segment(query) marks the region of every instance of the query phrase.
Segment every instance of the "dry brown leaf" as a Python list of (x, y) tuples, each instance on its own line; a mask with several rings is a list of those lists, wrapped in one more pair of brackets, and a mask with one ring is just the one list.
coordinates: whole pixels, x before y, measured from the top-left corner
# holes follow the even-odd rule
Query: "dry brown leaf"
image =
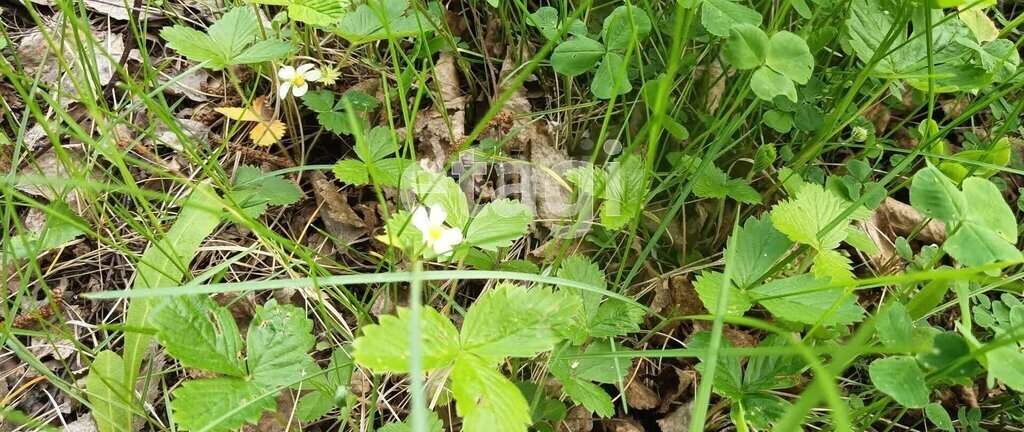
[(313, 192), (320, 206), (319, 215), (324, 224), (326, 231), (331, 234), (339, 250), (348, 250), (352, 243), (366, 236), (369, 231), (365, 223), (348, 203), (346, 194), (339, 191), (336, 185), (332, 182), (321, 172), (312, 172), (310, 175)]
[(693, 408), (693, 402), (691, 402), (681, 406), (662, 419), (656, 420), (662, 432), (688, 432)]
[(184, 96), (193, 101), (200, 102), (208, 101), (208, 97), (203, 90), (211, 76), (203, 68), (183, 75), (179, 74), (173, 74), (169, 75), (161, 72), (158, 77), (158, 82), (165, 84), (173, 81), (172, 84), (164, 88), (164, 93), (174, 96)]
[[(670, 375), (674, 375), (674, 381), (658, 378), (664, 383), (662, 386), (662, 402), (658, 410), (660, 413), (668, 412), (672, 404), (679, 400), (682, 395), (689, 392), (696, 379), (696, 372), (691, 369), (684, 370), (673, 366), (669, 366), (669, 370), (663, 371), (661, 376)], [(671, 392), (665, 392), (665, 387), (672, 387)]]
[[(523, 182), (522, 186), (532, 195), (533, 200), (524, 200), (524, 203), (534, 208), (535, 220), (551, 229), (558, 226), (560, 221), (572, 215), (572, 207), (570, 203), (570, 190), (566, 182), (560, 177), (563, 172), (574, 167), (565, 150), (556, 146), (555, 141), (548, 132), (548, 122), (542, 117), (537, 119), (524, 88), (519, 88), (507, 101), (491, 122), (491, 127), (488, 136), (505, 141), (504, 150), (510, 153), (523, 153), (531, 165), (521, 168), (520, 178), (528, 178), (530, 182)], [(510, 57), (506, 57), (499, 78), (501, 82), (509, 82), (516, 66)], [(501, 87), (498, 93), (503, 93), (506, 89)]]
[[(677, 275), (666, 278), (655, 290), (655, 294), (650, 307), (669, 318), (677, 316), (698, 315), (704, 311), (703, 305), (687, 275)], [(669, 332), (671, 329), (667, 327), (661, 331)], [(670, 328), (678, 327), (677, 323)], [(671, 316), (667, 315), (674, 312)]]
[[(902, 267), (902, 261), (896, 253), (894, 240), (899, 236), (907, 237), (925, 220), (924, 216), (911, 206), (888, 196), (872, 213), (872, 219), (857, 223), (878, 247), (879, 253), (869, 258), (879, 273), (888, 274)], [(932, 220), (919, 231), (915, 240), (930, 244), (940, 244), (946, 240), (945, 226), (940, 221)]]
[(625, 418), (619, 418), (607, 420), (603, 422), (609, 432), (645, 432), (643, 425), (636, 420), (630, 417)]
[(585, 407), (580, 404), (569, 409), (565, 419), (558, 425), (558, 432), (589, 432), (593, 429), (594, 423), (593, 414)]
[[(86, 8), (109, 17), (116, 20), (126, 21), (133, 17), (141, 19), (150, 19), (163, 17), (163, 13), (157, 8), (147, 7), (145, 1), (139, 10), (133, 11), (126, 7), (126, 2), (122, 0), (83, 0)], [(127, 0), (127, 6), (134, 7), (132, 0)]]
[(636, 375), (631, 373), (630, 375), (631, 379), (626, 385), (626, 403), (635, 408), (640, 409), (653, 409), (662, 403), (662, 397), (658, 396), (656, 392), (648, 387)]
[(432, 107), (419, 113), (416, 117), (413, 127), (413, 131), (417, 146), (417, 155), (421, 157), (420, 163), (424, 168), (437, 172), (443, 170), (454, 153), (462, 143), (465, 136), (465, 112), (466, 100), (461, 93), (459, 77), (454, 58), (446, 53), (441, 55), (436, 65), (433, 80), (440, 99)]

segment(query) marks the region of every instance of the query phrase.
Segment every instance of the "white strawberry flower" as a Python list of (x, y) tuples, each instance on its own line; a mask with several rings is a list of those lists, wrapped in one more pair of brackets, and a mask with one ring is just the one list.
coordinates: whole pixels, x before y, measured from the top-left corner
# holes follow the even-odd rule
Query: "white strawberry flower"
[(278, 72), (278, 78), (282, 81), (279, 88), (279, 98), (284, 99), (288, 94), (290, 90), (294, 97), (302, 97), (308, 90), (308, 82), (320, 80), (322, 73), (313, 63), (307, 63), (301, 65), (296, 68), (291, 66), (282, 66)]
[(429, 206), (429, 213), (428, 207), (420, 206), (414, 210), (411, 220), (411, 223), (422, 233), (423, 241), (427, 246), (432, 248), (437, 255), (443, 255), (452, 251), (454, 246), (462, 242), (463, 238), (463, 234), (459, 228), (446, 227), (444, 224), (447, 214), (440, 206)]

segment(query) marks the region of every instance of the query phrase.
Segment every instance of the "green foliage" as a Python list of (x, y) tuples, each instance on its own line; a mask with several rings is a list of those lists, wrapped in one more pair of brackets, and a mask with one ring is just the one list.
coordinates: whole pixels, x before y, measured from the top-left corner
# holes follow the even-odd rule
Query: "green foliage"
[(773, 223), (778, 230), (795, 242), (808, 245), (816, 252), (813, 258), (812, 270), (817, 277), (836, 279), (852, 279), (853, 275), (848, 258), (842, 255), (836, 250), (849, 235), (851, 222), (855, 220), (863, 220), (871, 215), (864, 208), (851, 209), (852, 204), (828, 190), (809, 183), (796, 192), (796, 196), (775, 205), (770, 214)]
[(400, 157), (391, 157), (399, 151), (399, 146), (389, 129), (382, 127), (376, 127), (361, 135), (357, 135), (356, 143), (354, 150), (358, 159), (343, 159), (338, 161), (333, 168), (335, 176), (343, 182), (356, 185), (368, 185), (372, 181), (383, 186), (394, 187), (399, 187), (402, 174), (413, 163), (407, 159)]
[(855, 302), (855, 297), (841, 289), (828, 289), (814, 288), (824, 284), (811, 274), (806, 274), (776, 279), (764, 284), (759, 282), (770, 275), (770, 271), (793, 243), (767, 219), (759, 220), (751, 217), (737, 233), (725, 250), (726, 267), (730, 269), (730, 279), (726, 280), (722, 272), (704, 271), (695, 280), (694, 287), (706, 309), (713, 314), (719, 313), (717, 305), (721, 290), (726, 288), (727, 308), (722, 313), (728, 315), (742, 315), (757, 302), (779, 319), (808, 324), (843, 325), (859, 321), (863, 318), (864, 310)]
[(341, 415), (345, 415), (358, 400), (356, 396), (351, 393), (349, 386), (354, 368), (354, 364), (348, 353), (343, 349), (335, 349), (332, 354), (330, 361), (323, 374), (315, 376), (309, 381), (313, 391), (301, 396), (296, 405), (296, 415), (301, 421), (309, 422), (321, 418), (334, 408), (339, 406), (342, 410)]
[[(881, 0), (854, 0), (850, 5), (850, 15), (845, 24), (844, 47), (847, 52), (855, 55), (866, 64), (873, 64), (872, 74), (881, 76), (903, 78), (913, 87), (926, 91), (930, 85), (939, 92), (967, 91), (984, 87), (1000, 78), (1004, 79), (1015, 70), (1020, 60), (1016, 52), (1005, 51), (1005, 42), (978, 40), (960, 16), (946, 15), (939, 9), (928, 10), (914, 7), (912, 3)], [(929, 74), (928, 37), (932, 38), (930, 45), (933, 49), (934, 74)], [(925, 24), (929, 18), (933, 26), (929, 31)], [(929, 75), (933, 77), (930, 84)]]
[[(420, 316), (421, 352), (424, 368), (428, 370), (451, 367), (449, 377), (458, 412), (467, 431), (523, 431), (532, 423), (529, 404), (517, 387), (493, 367), (507, 357), (530, 357), (550, 350), (567, 335), (573, 316), (582, 305), (575, 296), (543, 288), (526, 289), (512, 284), (501, 284), (480, 296), (467, 311), (461, 332), (457, 331), (451, 322), (431, 308), (423, 307)], [(383, 316), (379, 324), (363, 327), (363, 334), (354, 344), (356, 362), (377, 372), (408, 372), (411, 349), (409, 345), (411, 326), (408, 309), (400, 308), (397, 316)]]
[(15, 259), (26, 259), (36, 255), (40, 252), (60, 247), (70, 242), (84, 233), (82, 228), (88, 226), (87, 222), (72, 211), (66, 203), (56, 202), (47, 206), (47, 216), (46, 223), (40, 232), (28, 232), (10, 237), (3, 245), (4, 253)]
[[(550, 6), (544, 6), (539, 8), (534, 12), (530, 14), (527, 20), (527, 24), (536, 28), (547, 39), (555, 39), (559, 37), (560, 32), (564, 27), (567, 34), (583, 38), (588, 36), (588, 31), (586, 25), (577, 19), (573, 19), (567, 23), (566, 21), (559, 17), (559, 12), (554, 8)], [(556, 64), (552, 61), (553, 66)]]
[[(733, 420), (740, 419), (758, 429), (767, 430), (777, 423), (791, 404), (770, 391), (788, 388), (798, 384), (794, 377), (804, 367), (797, 358), (789, 356), (762, 356), (752, 357), (744, 368), (737, 356), (720, 356), (717, 362), (713, 386), (715, 392), (731, 400)], [(709, 349), (711, 333), (701, 332), (692, 336), (686, 347), (692, 349)], [(785, 339), (777, 336), (770, 336), (760, 343), (759, 347), (783, 347), (787, 345)], [(701, 362), (696, 366), (697, 372), (704, 373), (708, 367), (706, 355), (697, 355)], [(726, 340), (722, 340), (722, 346), (729, 349), (733, 346)]]
[[(777, 32), (770, 37), (756, 25), (738, 23), (729, 29), (729, 38), (723, 46), (723, 55), (735, 67), (742, 70), (757, 68), (751, 78), (751, 88), (757, 96), (763, 100), (770, 101), (781, 95), (796, 103), (798, 99), (795, 83), (806, 84), (810, 78), (814, 65), (814, 59), (804, 39), (797, 35), (786, 31)], [(774, 129), (787, 129), (785, 120), (776, 114), (773, 119)]]
[(289, 42), (276, 39), (257, 40), (259, 24), (252, 7), (236, 7), (226, 13), (210, 27), (206, 33), (185, 26), (177, 25), (161, 29), (160, 36), (167, 41), (168, 46), (189, 59), (198, 62), (205, 62), (205, 66), (215, 70), (220, 70), (232, 65), (257, 63), (281, 59), (295, 51)]
[[(133, 290), (174, 286), (185, 276), (185, 270), (196, 253), (201, 242), (212, 233), (220, 223), (220, 205), (212, 189), (207, 184), (199, 184), (185, 202), (174, 224), (164, 237), (151, 244), (138, 263)], [(155, 301), (151, 298), (138, 298), (130, 303), (126, 314), (125, 325), (130, 330), (125, 335), (123, 345), (123, 378), (120, 382), (127, 387), (89, 393), (91, 403), (102, 412), (110, 413), (108, 422), (98, 423), (98, 427), (109, 427), (100, 431), (131, 430), (131, 415), (128, 411), (129, 402), (142, 362), (143, 356), (153, 336), (144, 330), (153, 328), (152, 317)], [(99, 354), (103, 361), (97, 370), (90, 369), (88, 381), (102, 381), (109, 388), (119, 381), (111, 379), (111, 365), (118, 363), (118, 355), (110, 351), (104, 351)], [(103, 394), (112, 392), (118, 395), (124, 395), (120, 402), (111, 400)], [(114, 424), (116, 420), (124, 423)]]
[[(550, 62), (555, 71), (568, 76), (576, 76), (592, 70), (600, 61), (590, 87), (592, 94), (599, 99), (607, 99), (630, 92), (633, 86), (627, 76), (628, 70), (625, 54), (630, 51), (630, 47), (644, 40), (652, 29), (652, 23), (645, 10), (636, 6), (619, 6), (604, 20), (600, 42), (588, 37), (585, 26), (570, 27), (569, 31), (577, 37), (573, 39), (562, 42), (552, 52)], [(552, 28), (552, 11), (543, 11), (545, 26), (538, 25), (546, 37), (553, 38), (558, 32)]]
[(721, 37), (727, 37), (734, 28), (741, 25), (749, 25), (758, 26), (762, 20), (761, 14), (745, 6), (731, 0), (701, 0), (701, 22), (707, 31), (712, 34)]
[(918, 366), (914, 358), (905, 356), (894, 356), (873, 361), (869, 367), (869, 375), (873, 384), (882, 392), (889, 396), (902, 405), (909, 408), (923, 408), (929, 402), (929, 392), (925, 380), (925, 376)]
[(334, 30), (335, 33), (344, 38), (353, 44), (360, 44), (385, 39), (396, 39), (414, 36), (418, 36), (422, 33), (434, 30), (435, 24), (429, 16), (409, 7), (409, 0), (370, 0), (360, 5), (352, 12), (345, 15)]
[(237, 169), (229, 196), (236, 202), (243, 211), (251, 217), (257, 217), (263, 214), (270, 205), (281, 206), (293, 204), (302, 198), (302, 193), (294, 183), (285, 179), (280, 175), (265, 175), (257, 166), (243, 165)]
[(349, 0), (249, 0), (254, 3), (261, 4), (286, 6), (289, 18), (301, 22), (312, 25), (321, 26), (326, 26), (337, 23), (348, 13)]
[(156, 338), (173, 357), (186, 366), (215, 373), (221, 377), (187, 381), (172, 393), (174, 397), (170, 404), (181, 429), (225, 431), (239, 428), (245, 423), (256, 423), (264, 411), (273, 411), (276, 405), (275, 398), (280, 388), (295, 385), (304, 377), (311, 376), (319, 370), (308, 353), (313, 348), (312, 324), (303, 311), (290, 305), (279, 305), (274, 299), (258, 308), (249, 327), (244, 344), (230, 311), (204, 296), (180, 296), (169, 299), (154, 312), (154, 321), (157, 331)]
[(761, 202), (761, 195), (751, 187), (749, 180), (742, 178), (729, 178), (727, 173), (712, 163), (708, 163), (701, 171), (697, 172), (702, 159), (684, 154), (679, 160), (677, 166), (694, 179), (693, 193), (697, 196), (702, 198), (723, 199), (727, 197), (748, 204), (757, 204)]
[(1017, 240), (1017, 224), (1013, 212), (995, 185), (989, 181), (981, 178), (971, 177), (964, 180), (962, 190), (958, 190), (950, 180), (935, 167), (927, 167), (917, 173), (911, 186), (911, 204), (925, 215), (944, 221), (950, 234), (943, 247), (949, 255), (965, 266), (978, 266), (1000, 261), (1019, 261), (1022, 255), (1014, 246)]
[(601, 222), (610, 230), (620, 229), (639, 215), (646, 200), (648, 184), (648, 178), (639, 158), (626, 156), (622, 158), (608, 170), (606, 186), (600, 196), (605, 200), (600, 209)]
[[(317, 121), (328, 130), (339, 135), (353, 135), (351, 120), (353, 117), (359, 131), (369, 129), (368, 124), (361, 114), (372, 112), (379, 106), (379, 102), (372, 96), (357, 90), (349, 90), (336, 100), (333, 92), (327, 90), (309, 91), (301, 100), (305, 106), (317, 113)], [(351, 115), (347, 110), (348, 105), (352, 107), (355, 115)]]

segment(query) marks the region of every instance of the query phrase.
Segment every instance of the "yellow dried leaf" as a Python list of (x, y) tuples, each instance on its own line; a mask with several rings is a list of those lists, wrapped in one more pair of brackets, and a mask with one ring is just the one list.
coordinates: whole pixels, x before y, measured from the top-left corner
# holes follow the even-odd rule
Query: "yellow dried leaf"
[(286, 132), (286, 125), (282, 122), (278, 120), (273, 120), (269, 122), (259, 122), (255, 124), (250, 133), (250, 137), (256, 145), (263, 146), (268, 146), (281, 140), (284, 136)]
[(238, 121), (254, 121), (258, 122), (262, 120), (256, 111), (248, 108), (226, 107), (215, 108), (216, 111), (231, 119)]

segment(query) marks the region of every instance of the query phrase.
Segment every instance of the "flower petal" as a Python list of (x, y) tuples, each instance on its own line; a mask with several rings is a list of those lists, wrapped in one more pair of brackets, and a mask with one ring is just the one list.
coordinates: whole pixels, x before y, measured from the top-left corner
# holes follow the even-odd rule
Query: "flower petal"
[(451, 246), (457, 245), (463, 241), (463, 234), (460, 228), (449, 228), (444, 230), (439, 241), (447, 244)]
[(426, 236), (429, 230), (430, 226), (430, 222), (427, 209), (421, 205), (415, 209), (412, 215), (411, 220), (412, 225), (420, 231)]
[(300, 65), (296, 70), (297, 73), (305, 76), (307, 72), (313, 69), (316, 65), (312, 63), (307, 63)]
[(430, 208), (429, 217), (429, 222), (431, 226), (439, 226), (443, 225), (447, 217), (446, 211), (439, 205), (432, 205), (428, 207)]
[(293, 87), (292, 92), (293, 96), (298, 97), (302, 97), (308, 90), (308, 84), (301, 84), (303, 85)]
[(293, 79), (296, 75), (296, 71), (294, 67), (290, 66), (282, 66), (278, 72), (278, 78), (285, 81), (289, 81)]
[(312, 81), (314, 82), (319, 81), (322, 76), (322, 72), (318, 69), (314, 69), (303, 74), (304, 78), (308, 81)]
[(291, 81), (285, 81), (280, 84), (278, 95), (281, 100), (285, 99), (291, 89), (292, 85)]

